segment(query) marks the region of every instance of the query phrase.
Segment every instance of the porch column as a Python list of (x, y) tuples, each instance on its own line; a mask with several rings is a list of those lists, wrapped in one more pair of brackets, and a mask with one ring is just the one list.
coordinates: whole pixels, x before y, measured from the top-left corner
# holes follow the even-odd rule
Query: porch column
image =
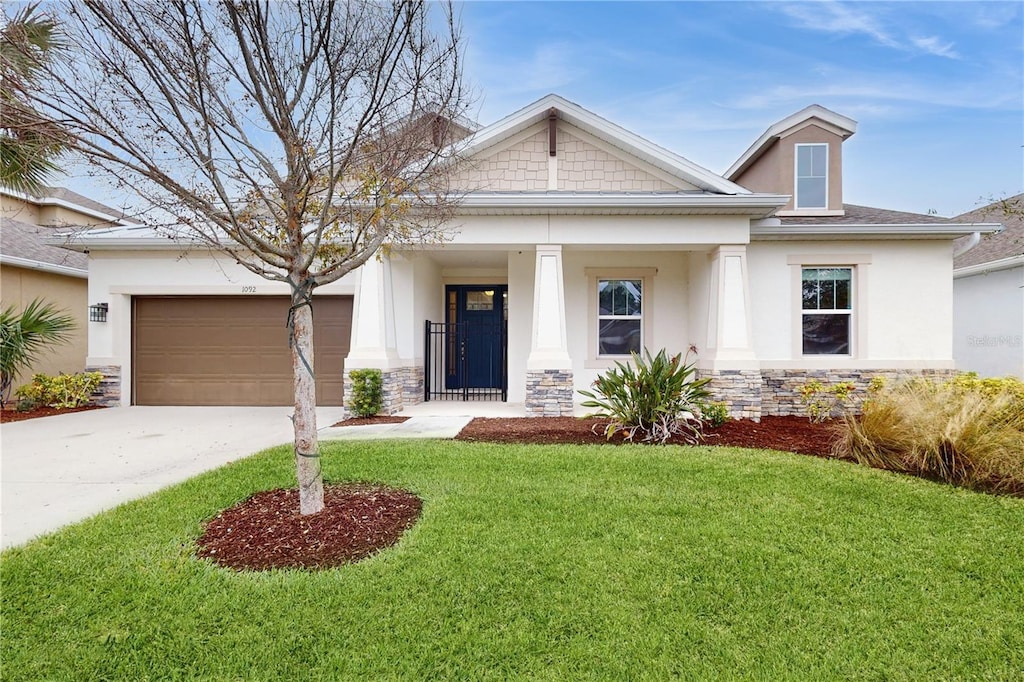
[(359, 278), (354, 299), (352, 341), (350, 351), (345, 361), (345, 396), (351, 395), (351, 383), (348, 375), (351, 370), (369, 368), (381, 370), (384, 396), (383, 414), (393, 414), (402, 410), (402, 365), (397, 351), (393, 294), (390, 259), (384, 256), (370, 259), (359, 269)]
[(565, 318), (564, 286), (561, 245), (538, 245), (536, 251), (532, 336), (531, 351), (527, 359), (527, 371), (525, 405), (527, 414), (531, 416), (568, 416), (572, 414), (573, 404), (573, 384), (572, 361), (568, 353)]
[(701, 374), (713, 378), (710, 386), (715, 400), (726, 401), (731, 417), (760, 419), (761, 410), (761, 386), (760, 365), (753, 350), (750, 299), (750, 289), (745, 245), (722, 245), (711, 252), (709, 316), (707, 330), (706, 354), (699, 363)]

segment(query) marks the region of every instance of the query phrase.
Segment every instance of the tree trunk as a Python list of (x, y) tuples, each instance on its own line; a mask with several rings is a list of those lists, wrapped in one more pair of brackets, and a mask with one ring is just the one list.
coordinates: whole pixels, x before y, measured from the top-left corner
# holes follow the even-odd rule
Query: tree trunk
[(311, 301), (312, 289), (300, 286), (293, 289), (292, 295), (291, 338), (295, 401), (293, 418), (297, 475), (300, 499), (300, 513), (305, 515), (317, 513), (323, 509), (324, 499), (322, 472), (317, 434), (315, 377), (313, 372), (314, 362), (313, 333), (313, 313)]

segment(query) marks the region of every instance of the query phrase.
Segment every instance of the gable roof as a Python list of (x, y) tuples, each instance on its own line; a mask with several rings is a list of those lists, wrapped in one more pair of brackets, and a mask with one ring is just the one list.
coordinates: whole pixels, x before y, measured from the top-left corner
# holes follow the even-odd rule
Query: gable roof
[(554, 108), (559, 119), (579, 128), (608, 144), (704, 191), (720, 194), (735, 195), (750, 194), (750, 191), (682, 157), (639, 136), (556, 94), (549, 94), (502, 119), (478, 131), (464, 142), (466, 146), (463, 153), (469, 156), (475, 155), (497, 145), (529, 127), (548, 119), (550, 111)]
[[(955, 221), (988, 222), (1000, 222), (1005, 226), (1001, 232), (985, 235), (977, 245), (955, 259), (953, 268), (957, 269), (1024, 256), (1024, 193), (994, 202), (956, 217)], [(957, 242), (958, 247), (967, 241), (969, 237)]]
[(75, 277), (87, 277), (87, 256), (49, 243), (58, 233), (55, 228), (33, 225), (12, 219), (3, 219), (3, 236), (0, 242), (0, 263), (20, 267), (37, 269)]
[(847, 117), (816, 104), (812, 104), (770, 126), (740, 157), (723, 175), (730, 180), (734, 180), (759, 158), (776, 141), (789, 131), (813, 119), (825, 123), (844, 139), (853, 135), (857, 128), (857, 122)]

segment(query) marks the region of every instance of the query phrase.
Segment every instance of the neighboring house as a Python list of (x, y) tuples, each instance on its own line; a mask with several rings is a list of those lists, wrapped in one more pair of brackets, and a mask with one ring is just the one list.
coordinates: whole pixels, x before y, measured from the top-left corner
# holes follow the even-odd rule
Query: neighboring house
[(1024, 379), (1024, 193), (983, 207), (957, 217), (957, 222), (1001, 222), (1006, 227), (1002, 232), (978, 237), (965, 237), (957, 242), (958, 255), (954, 257), (953, 286), (954, 335), (953, 350), (958, 370), (974, 371), (983, 376), (1014, 376)]
[(87, 349), (86, 333), (88, 318), (87, 287), (87, 257), (83, 254), (63, 249), (48, 243), (57, 228), (82, 227), (108, 227), (125, 224), (127, 220), (116, 210), (63, 188), (47, 188), (43, 196), (32, 196), (0, 188), (0, 298), (5, 309), (12, 304), (18, 312), (34, 299), (41, 298), (70, 314), (78, 325), (69, 343), (57, 345), (41, 357), (39, 362), (15, 380), (15, 386), (27, 382), (36, 371), (48, 374), (81, 372), (85, 365)]
[[(317, 358), (321, 405), (341, 402), (343, 372), (368, 366), (383, 370), (387, 412), (426, 400), (495, 399), (524, 404), (528, 415), (566, 415), (598, 375), (643, 347), (695, 354), (691, 356), (734, 416), (799, 412), (797, 388), (810, 377), (853, 380), (863, 387), (875, 375), (952, 373), (952, 240), (981, 228), (939, 218), (843, 204), (842, 144), (856, 129), (855, 121), (814, 105), (770, 127), (724, 176), (713, 173), (556, 95), (549, 95), (466, 138), (468, 164), (453, 184), (467, 191), (445, 244), (401, 248), (316, 292)], [(120, 400), (127, 404), (284, 404), (290, 402), (290, 370), (284, 325), (288, 291), (202, 249), (183, 256), (179, 246), (141, 227), (89, 233), (77, 243), (90, 251), (90, 300), (110, 303), (109, 322), (91, 324), (89, 363), (122, 378)]]

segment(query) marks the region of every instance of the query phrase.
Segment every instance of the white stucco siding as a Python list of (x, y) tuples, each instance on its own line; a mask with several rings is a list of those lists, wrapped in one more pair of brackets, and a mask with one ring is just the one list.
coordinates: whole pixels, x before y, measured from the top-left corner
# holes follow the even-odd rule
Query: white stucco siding
[[(109, 302), (107, 323), (89, 322), (87, 365), (115, 365), (121, 367), (122, 385), (122, 404), (131, 404), (131, 353), (132, 341), (131, 296), (199, 296), (206, 295), (229, 296), (289, 295), (290, 291), (286, 284), (268, 281), (239, 266), (233, 261), (204, 250), (195, 250), (184, 254), (178, 251), (94, 251), (90, 254), (89, 271), (89, 301), (94, 303)], [(355, 293), (356, 280), (355, 273), (350, 273), (337, 282), (318, 288), (315, 295), (351, 295)]]
[(1003, 376), (1010, 375), (1024, 378), (1024, 267), (1018, 267), (957, 278), (953, 282), (954, 330), (953, 352), (957, 369), (976, 372), (982, 376)]
[(588, 388), (598, 375), (614, 364), (612, 360), (596, 359), (596, 315), (590, 290), (592, 273), (608, 272), (612, 276), (620, 272), (634, 271), (644, 273), (645, 287), (643, 294), (644, 344), (652, 353), (664, 348), (670, 353), (685, 352), (692, 340), (689, 328), (688, 253), (681, 251), (629, 251), (611, 252), (567, 249), (563, 253), (563, 262), (568, 350), (573, 362), (575, 389)]
[[(947, 368), (952, 365), (952, 292), (950, 242), (942, 240), (916, 241), (841, 242), (754, 242), (748, 249), (755, 354), (764, 367)], [(801, 317), (799, 294), (801, 263), (808, 265), (850, 265), (854, 267), (853, 356), (800, 356)]]

